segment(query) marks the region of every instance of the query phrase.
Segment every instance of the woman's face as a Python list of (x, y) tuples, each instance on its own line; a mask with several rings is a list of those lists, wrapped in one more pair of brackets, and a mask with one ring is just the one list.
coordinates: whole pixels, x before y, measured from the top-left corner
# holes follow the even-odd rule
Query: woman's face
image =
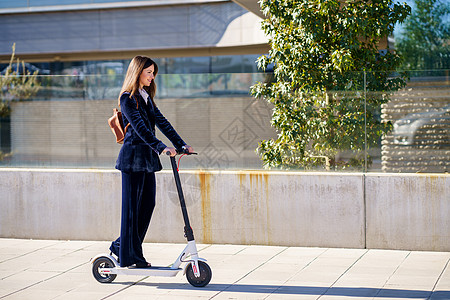
[(149, 86), (152, 81), (155, 77), (154, 72), (154, 65), (152, 65), (147, 68), (143, 69), (142, 73), (141, 73), (139, 81), (140, 85), (140, 89), (141, 88), (144, 86)]

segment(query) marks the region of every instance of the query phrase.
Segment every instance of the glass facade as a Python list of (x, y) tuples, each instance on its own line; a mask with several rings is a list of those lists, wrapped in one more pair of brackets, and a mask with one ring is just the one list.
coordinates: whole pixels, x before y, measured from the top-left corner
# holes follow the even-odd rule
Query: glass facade
[[(40, 87), (38, 92), (27, 101), (11, 101), (11, 113), (0, 118), (0, 166), (16, 167), (113, 168), (120, 146), (116, 144), (107, 122), (117, 104), (117, 98), (123, 78), (123, 67), (127, 62), (97, 62), (93, 68), (103, 72), (98, 75), (84, 74), (38, 75)], [(271, 126), (272, 105), (265, 101), (256, 99), (249, 95), (249, 87), (257, 82), (271, 80), (271, 73), (181, 73), (192, 64), (181, 64), (176, 68), (168, 63), (171, 59), (162, 60), (158, 63), (163, 66), (156, 80), (158, 87), (156, 103), (184, 139), (199, 152), (198, 156), (186, 162), (185, 168), (202, 169), (263, 169), (263, 163), (255, 151), (260, 141), (276, 138), (277, 134)], [(350, 91), (335, 91), (334, 99), (346, 99), (354, 111), (354, 130), (359, 133), (348, 148), (335, 149), (333, 160), (344, 162), (358, 156), (361, 160), (360, 167), (347, 169), (342, 171), (393, 172), (448, 172), (450, 165), (450, 81), (448, 72), (414, 72), (407, 87), (401, 91), (382, 96), (390, 100), (380, 108), (371, 109), (365, 102), (382, 94), (366, 92), (362, 89)], [(374, 140), (377, 135), (374, 128), (365, 125), (365, 118), (375, 118), (379, 121), (392, 123), (392, 131)], [(312, 156), (317, 161), (313, 170), (333, 170), (326, 159), (320, 155)], [(180, 71), (169, 75), (163, 71), (167, 67)], [(361, 74), (361, 79), (370, 78), (370, 74)], [(158, 137), (168, 144), (171, 144), (159, 133)], [(198, 59), (199, 65), (208, 60)]]
[[(139, 2), (139, 0), (116, 0), (118, 1), (112, 0), (2, 0), (0, 3), (0, 8), (25, 8), (29, 7), (50, 6), (72, 5), (87, 4), (109, 3), (126, 2)], [(145, 2), (151, 2), (152, 0), (145, 0)], [(162, 2), (159, 0), (153, 0), (155, 2)]]
[[(160, 73), (169, 74), (189, 74), (222, 73), (253, 73), (260, 72), (255, 63), (260, 54), (249, 54), (247, 55), (210, 56), (200, 57), (182, 57), (160, 58), (153, 58), (159, 67)], [(81, 74), (85, 75), (108, 74), (125, 74), (128, 65), (131, 60), (109, 60), (107, 61), (74, 61), (62, 62), (40, 63), (30, 63), (31, 71), (38, 70), (40, 75), (77, 75)], [(8, 64), (0, 64), (0, 71), (5, 70)]]

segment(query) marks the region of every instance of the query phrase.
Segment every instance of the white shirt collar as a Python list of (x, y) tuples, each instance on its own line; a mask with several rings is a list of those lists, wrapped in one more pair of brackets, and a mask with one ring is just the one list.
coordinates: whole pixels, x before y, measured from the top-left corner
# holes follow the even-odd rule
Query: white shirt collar
[(143, 89), (139, 89), (139, 92), (142, 97), (145, 101), (146, 105), (147, 104), (149, 96), (147, 92)]

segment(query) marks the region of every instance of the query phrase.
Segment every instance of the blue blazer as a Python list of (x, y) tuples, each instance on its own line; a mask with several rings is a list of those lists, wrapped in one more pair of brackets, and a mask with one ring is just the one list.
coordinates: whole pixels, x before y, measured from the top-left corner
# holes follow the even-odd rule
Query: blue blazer
[(162, 114), (158, 108), (153, 106), (151, 99), (148, 99), (148, 105), (140, 94), (131, 97), (129, 93), (123, 93), (120, 98), (120, 108), (121, 108), (124, 126), (130, 124), (125, 135), (124, 142), (120, 150), (116, 165), (116, 169), (126, 172), (155, 172), (163, 169), (159, 159), (159, 155), (167, 146), (156, 137), (155, 130), (155, 124), (160, 130), (172, 143), (178, 149), (186, 144), (177, 133), (170, 123)]

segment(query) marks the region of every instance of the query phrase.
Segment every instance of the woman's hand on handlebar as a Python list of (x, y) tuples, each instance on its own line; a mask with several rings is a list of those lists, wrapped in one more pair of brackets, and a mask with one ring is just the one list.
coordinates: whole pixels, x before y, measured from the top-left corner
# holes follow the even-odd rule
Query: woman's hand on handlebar
[(184, 148), (186, 149), (188, 153), (194, 153), (195, 151), (194, 150), (191, 146), (187, 145), (185, 145)]
[(170, 156), (173, 157), (177, 155), (177, 152), (175, 148), (171, 147), (166, 147), (163, 151), (163, 153), (169, 155), (170, 152)]

